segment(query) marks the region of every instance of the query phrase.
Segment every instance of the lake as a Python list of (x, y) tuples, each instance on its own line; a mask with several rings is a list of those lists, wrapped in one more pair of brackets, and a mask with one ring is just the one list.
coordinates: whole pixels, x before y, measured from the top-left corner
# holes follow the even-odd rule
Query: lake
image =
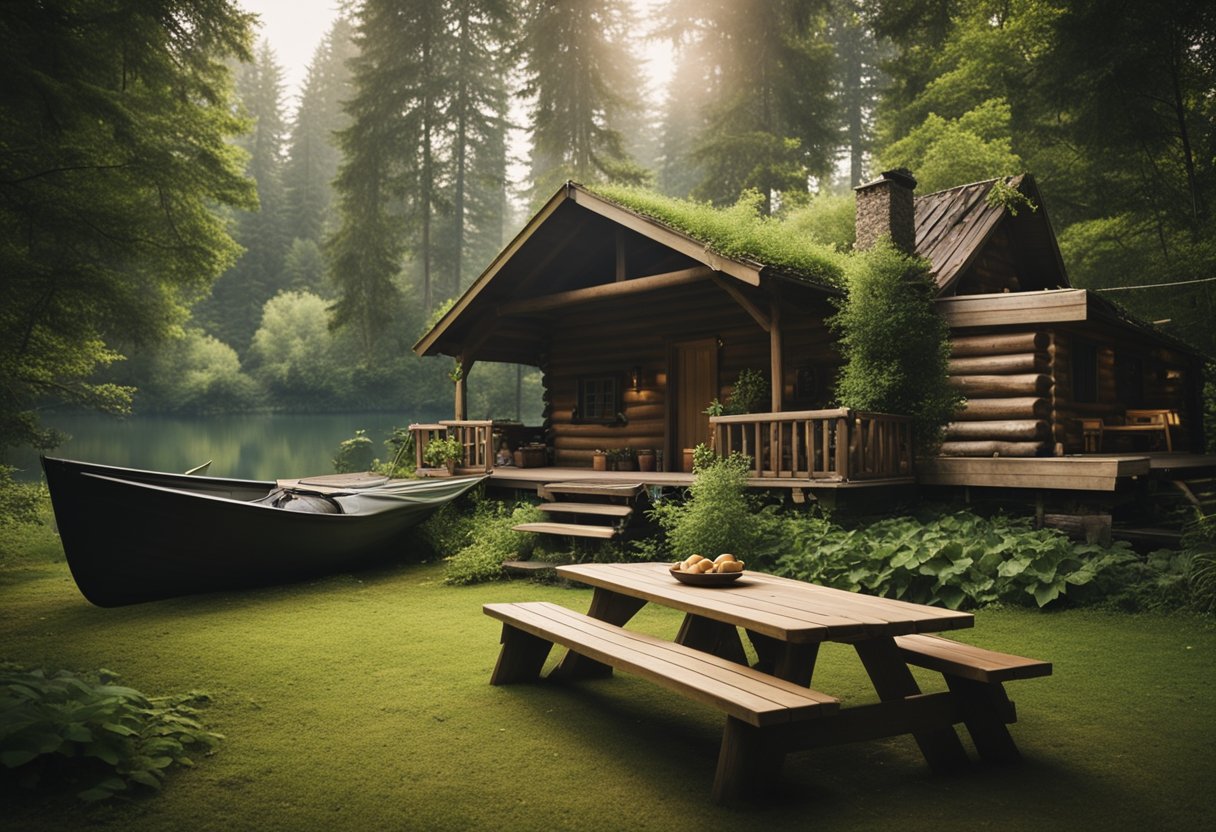
[[(211, 460), (209, 475), (236, 478), (267, 479), (300, 477), (334, 472), (332, 461), (340, 443), (362, 428), (373, 441), (377, 458), (386, 459), (387, 453), (383, 444), (394, 428), (451, 416), (450, 412), (406, 415), (383, 412), (330, 414), (278, 414), (268, 413), (189, 417), (136, 416), (121, 419), (86, 413), (51, 413), (43, 416), (43, 423), (72, 437), (49, 455), (119, 466), (166, 471), (183, 471)], [(23, 449), (10, 452), (10, 463), (19, 468), (17, 479), (36, 480), (42, 476), (37, 453)]]

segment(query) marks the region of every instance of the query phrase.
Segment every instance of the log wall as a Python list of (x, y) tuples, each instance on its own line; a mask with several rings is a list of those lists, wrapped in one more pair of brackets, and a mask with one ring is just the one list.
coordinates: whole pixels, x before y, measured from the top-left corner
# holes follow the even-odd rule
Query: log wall
[[(594, 450), (631, 447), (673, 451), (667, 445), (670, 408), (667, 373), (672, 343), (701, 338), (718, 338), (718, 399), (724, 402), (742, 369), (758, 369), (767, 379), (770, 374), (770, 335), (721, 288), (706, 282), (629, 298), (573, 307), (554, 317), (543, 372), (546, 400), (546, 438), (554, 449), (554, 465), (590, 468)], [(789, 306), (782, 312), (783, 358), (782, 388), (792, 394), (798, 366), (809, 363), (833, 369), (839, 361), (823, 322), (826, 308), (795, 313)], [(613, 424), (579, 423), (574, 419), (579, 377), (614, 374), (621, 379), (624, 422)], [(630, 370), (641, 367), (641, 389), (635, 392), (629, 384)], [(670, 471), (673, 463), (669, 455), (664, 464)]]
[[(1037, 456), (1084, 451), (1081, 419), (1100, 418), (1111, 424), (1119, 421), (1127, 407), (1166, 408), (1178, 411), (1186, 422), (1188, 409), (1187, 356), (1163, 346), (1130, 339), (1124, 331), (1102, 326), (1091, 326), (1030, 332), (953, 335), (949, 370), (951, 383), (967, 397), (966, 408), (948, 425), (941, 453), (956, 456)], [(1074, 351), (1078, 339), (1090, 342), (1096, 349), (1096, 401), (1077, 401), (1074, 397)], [(1141, 366), (1142, 401), (1136, 403), (1121, 401), (1116, 369), (1116, 354)]]
[(1051, 374), (1051, 336), (1044, 331), (953, 336), (949, 365), (950, 381), (967, 399), (965, 407), (947, 427), (941, 453), (950, 456), (1039, 456), (1050, 449), (1053, 382)]

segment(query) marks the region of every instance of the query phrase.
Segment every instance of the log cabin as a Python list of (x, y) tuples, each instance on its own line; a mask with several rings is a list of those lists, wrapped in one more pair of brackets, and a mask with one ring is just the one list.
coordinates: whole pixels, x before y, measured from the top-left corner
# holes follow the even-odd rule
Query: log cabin
[[(672, 225), (572, 182), (561, 187), (414, 348), (420, 356), (450, 355), (461, 367), (455, 382), (455, 419), (414, 427), (418, 457), (430, 436), (459, 434), (467, 450), (461, 467), (519, 477), (494, 464), (498, 444), (521, 442), (522, 433), (489, 419), (469, 420), (465, 404), (469, 373), (478, 362), (510, 362), (541, 368), (545, 398), (544, 424), (533, 429), (526, 465), (547, 468), (550, 480), (595, 470), (597, 451), (622, 448), (656, 454), (655, 470), (640, 479), (661, 485), (689, 481), (689, 448), (711, 442), (719, 454), (739, 449), (753, 458), (753, 485), (809, 491), (911, 483), (1114, 491), (1120, 479), (1149, 473), (1151, 451), (1200, 452), (1202, 356), (1087, 290), (1071, 288), (1038, 189), (1029, 175), (976, 183), (916, 198), (914, 178), (906, 171), (890, 171), (857, 189), (857, 247), (884, 237), (929, 261), (938, 289), (938, 306), (952, 330), (951, 379), (966, 396), (966, 405), (949, 426), (939, 458), (913, 461), (908, 421), (899, 414), (862, 413), (833, 406), (833, 385), (841, 360), (826, 321), (843, 289), (837, 276), (736, 254), (728, 256)], [(735, 383), (745, 369), (761, 372), (770, 386), (766, 412), (707, 416), (712, 401), (729, 401)]]

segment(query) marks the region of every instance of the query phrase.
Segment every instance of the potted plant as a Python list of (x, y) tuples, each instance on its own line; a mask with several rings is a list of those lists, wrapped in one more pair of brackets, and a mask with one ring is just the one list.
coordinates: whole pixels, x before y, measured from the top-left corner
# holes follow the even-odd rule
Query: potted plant
[(593, 470), (600, 471), (606, 471), (609, 452), (604, 450), (597, 449), (593, 452), (592, 461)]
[(462, 443), (453, 435), (442, 439), (432, 439), (426, 446), (423, 452), (423, 459), (430, 468), (447, 468), (449, 473), (454, 473), (458, 461), (463, 458), (464, 450)]
[(637, 452), (638, 469), (643, 472), (652, 472), (656, 470), (656, 455), (654, 449), (639, 449)]
[(618, 463), (617, 470), (624, 471), (637, 471), (636, 451), (632, 448), (625, 447), (618, 450)]

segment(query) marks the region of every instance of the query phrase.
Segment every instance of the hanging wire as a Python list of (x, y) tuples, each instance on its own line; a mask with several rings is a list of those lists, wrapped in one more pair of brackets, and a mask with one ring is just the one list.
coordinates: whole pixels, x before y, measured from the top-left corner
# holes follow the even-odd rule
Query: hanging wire
[(1126, 291), (1131, 290), (1170, 287), (1212, 282), (1216, 281), (1216, 277), (1207, 278), (1166, 283), (1151, 284), (1097, 288), (1091, 289), (1091, 291), (1100, 292)]

